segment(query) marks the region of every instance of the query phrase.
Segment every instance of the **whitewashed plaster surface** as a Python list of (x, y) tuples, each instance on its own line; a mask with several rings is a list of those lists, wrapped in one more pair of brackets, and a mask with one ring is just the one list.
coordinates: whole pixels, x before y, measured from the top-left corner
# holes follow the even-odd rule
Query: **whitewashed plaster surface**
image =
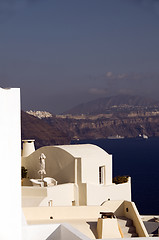
[(0, 88), (0, 111), (1, 115), (0, 120), (0, 136), (1, 134), (0, 143), (0, 167), (1, 165), (0, 174), (1, 187), (0, 210), (1, 222), (0, 229), (0, 239), (5, 240), (14, 239), (21, 240), (21, 186), (21, 151), (20, 120), (20, 89), (4, 89)]

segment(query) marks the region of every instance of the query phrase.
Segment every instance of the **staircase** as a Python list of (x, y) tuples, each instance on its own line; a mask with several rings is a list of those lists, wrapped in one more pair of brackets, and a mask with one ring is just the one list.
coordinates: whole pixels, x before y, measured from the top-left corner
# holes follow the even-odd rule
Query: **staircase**
[(117, 217), (117, 220), (123, 234), (124, 239), (125, 238), (138, 237), (138, 234), (136, 233), (136, 229), (133, 225), (133, 221), (131, 219), (124, 217)]

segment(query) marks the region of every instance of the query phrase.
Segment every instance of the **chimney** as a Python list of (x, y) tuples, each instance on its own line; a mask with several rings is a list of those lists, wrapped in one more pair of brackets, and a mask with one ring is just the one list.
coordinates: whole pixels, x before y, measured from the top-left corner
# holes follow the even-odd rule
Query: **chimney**
[(23, 144), (22, 158), (23, 157), (27, 157), (28, 156), (35, 151), (35, 145), (34, 144), (35, 140), (22, 140)]

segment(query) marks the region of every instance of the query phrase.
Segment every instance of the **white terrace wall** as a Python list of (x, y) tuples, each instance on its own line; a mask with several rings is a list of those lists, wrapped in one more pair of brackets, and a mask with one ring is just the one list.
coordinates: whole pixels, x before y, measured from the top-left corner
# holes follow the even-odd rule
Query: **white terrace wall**
[[(100, 212), (103, 211), (111, 211), (106, 207), (108, 206), (74, 206), (70, 207), (68, 206), (60, 207), (56, 206), (58, 207), (29, 207), (23, 208), (24, 216), (25, 216), (28, 223), (36, 223), (40, 222), (54, 223), (54, 221), (60, 220), (61, 222), (65, 222), (69, 220), (91, 219), (95, 219), (97, 220), (100, 216)], [(112, 206), (112, 209), (114, 209), (114, 206)], [(50, 219), (50, 217), (53, 217), (53, 219)]]
[[(24, 207), (28, 207), (49, 206), (50, 203), (52, 203), (52, 206), (67, 206), (78, 205), (78, 195), (76, 195), (76, 185), (71, 183), (69, 184), (61, 184), (56, 186), (50, 187), (46, 187), (42, 188), (38, 187), (22, 187), (22, 206)], [(107, 186), (103, 186), (87, 184), (83, 184), (85, 187), (85, 191), (82, 195), (81, 185), (80, 187), (79, 185), (80, 205), (95, 205), (99, 206), (104, 202), (108, 200), (126, 200), (131, 201), (131, 193), (130, 180), (128, 183), (118, 184), (119, 185), (114, 184)], [(94, 198), (94, 192), (96, 192), (96, 198)]]
[[(112, 184), (108, 186), (101, 186), (97, 185), (87, 184), (86, 188), (87, 194), (86, 201), (88, 202), (85, 204), (90, 205), (101, 205), (104, 201), (111, 200), (124, 200), (131, 201), (131, 179), (130, 176), (127, 183), (117, 184)], [(95, 198), (94, 196), (94, 192), (96, 196)]]
[(14, 239), (21, 240), (21, 152), (20, 115), (20, 89), (4, 89), (0, 88), (0, 111), (1, 115), (0, 120), (0, 157), (1, 167), (0, 176), (1, 186), (0, 209), (1, 224), (0, 229), (0, 239), (5, 240)]
[(22, 207), (30, 207), (49, 206), (72, 206), (75, 200), (76, 200), (75, 197), (76, 197), (74, 193), (74, 184), (61, 184), (63, 185), (58, 185), (51, 187), (43, 187), (45, 188), (37, 187), (22, 187)]
[[(54, 207), (24, 207), (23, 210), (24, 216), (26, 217), (26, 221), (29, 223), (41, 223), (39, 222), (48, 223), (56, 223), (56, 221), (61, 222), (65, 222), (68, 220), (74, 220), (74, 219), (78, 220), (82, 219), (88, 220), (92, 219), (97, 220), (100, 216), (100, 212), (102, 211), (109, 212), (113, 212), (118, 216), (124, 216), (124, 209), (123, 205), (124, 201), (108, 201), (103, 204), (103, 206), (68, 206), (58, 207), (60, 206)], [(54, 219), (50, 219), (50, 216), (54, 217), (52, 218)]]

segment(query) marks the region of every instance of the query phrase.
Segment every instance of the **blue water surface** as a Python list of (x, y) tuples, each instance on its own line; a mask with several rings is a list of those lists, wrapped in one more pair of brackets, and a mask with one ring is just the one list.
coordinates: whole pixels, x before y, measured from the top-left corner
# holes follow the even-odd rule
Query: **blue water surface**
[(123, 175), (127, 175), (131, 176), (132, 188), (132, 201), (134, 201), (138, 209), (140, 214), (155, 215), (159, 215), (159, 138), (151, 138), (147, 139), (137, 138), (131, 138), (127, 139), (125, 138), (123, 139), (107, 139), (89, 140), (77, 141), (72, 143), (89, 143), (94, 144), (100, 147), (109, 153), (113, 155), (113, 176)]

